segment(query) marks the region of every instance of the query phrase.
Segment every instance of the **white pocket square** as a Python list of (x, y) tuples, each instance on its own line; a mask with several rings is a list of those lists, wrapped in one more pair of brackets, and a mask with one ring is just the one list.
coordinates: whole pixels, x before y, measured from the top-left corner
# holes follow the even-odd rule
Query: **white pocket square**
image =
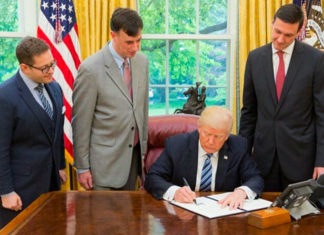
[(62, 115), (65, 114), (66, 108), (65, 106), (62, 106)]

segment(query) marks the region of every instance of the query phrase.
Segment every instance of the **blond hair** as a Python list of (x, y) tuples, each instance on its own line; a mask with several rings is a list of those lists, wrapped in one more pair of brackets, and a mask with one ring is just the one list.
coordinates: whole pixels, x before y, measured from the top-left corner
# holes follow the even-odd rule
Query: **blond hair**
[(198, 125), (201, 126), (207, 126), (216, 129), (228, 129), (229, 133), (231, 132), (233, 123), (233, 118), (231, 112), (226, 108), (219, 106), (207, 106), (203, 111), (198, 121)]

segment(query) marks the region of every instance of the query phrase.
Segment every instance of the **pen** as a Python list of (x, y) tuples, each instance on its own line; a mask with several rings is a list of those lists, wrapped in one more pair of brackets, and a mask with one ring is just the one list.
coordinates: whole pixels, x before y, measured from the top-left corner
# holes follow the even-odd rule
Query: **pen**
[[(186, 187), (187, 185), (189, 188), (190, 189), (191, 189), (189, 185), (189, 184), (185, 178), (186, 177), (183, 177), (183, 181)], [(196, 199), (193, 199), (193, 201), (197, 206), (197, 202)]]

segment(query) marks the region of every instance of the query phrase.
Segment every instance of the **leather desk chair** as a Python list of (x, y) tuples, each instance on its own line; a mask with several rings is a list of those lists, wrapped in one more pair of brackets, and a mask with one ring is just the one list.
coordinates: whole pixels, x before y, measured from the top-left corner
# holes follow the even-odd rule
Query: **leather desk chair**
[(200, 117), (196, 115), (184, 114), (178, 114), (174, 115), (169, 115), (155, 116), (149, 117), (148, 124), (148, 147), (146, 155), (144, 159), (144, 164), (145, 176), (151, 166), (156, 160), (160, 155), (164, 148), (164, 144), (166, 139), (171, 136), (178, 134), (184, 133), (191, 132), (197, 129), (197, 122)]

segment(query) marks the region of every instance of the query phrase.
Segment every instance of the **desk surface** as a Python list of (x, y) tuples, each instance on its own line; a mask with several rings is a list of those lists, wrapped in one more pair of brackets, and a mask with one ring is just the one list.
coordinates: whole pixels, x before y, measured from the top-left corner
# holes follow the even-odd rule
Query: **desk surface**
[[(161, 200), (155, 200), (152, 196), (145, 192), (112, 191), (108, 192), (100, 191), (78, 192), (70, 191), (72, 192), (54, 192), (45, 194), (41, 196), (5, 227), (0, 232), (0, 234), (111, 234), (226, 234), (272, 234), (319, 234), (324, 233), (324, 215), (312, 216), (307, 216), (298, 221), (262, 230), (254, 227), (247, 224), (248, 213), (213, 219), (208, 219), (176, 207), (165, 201)], [(273, 200), (277, 194), (273, 193), (264, 193), (262, 197), (269, 200)]]

